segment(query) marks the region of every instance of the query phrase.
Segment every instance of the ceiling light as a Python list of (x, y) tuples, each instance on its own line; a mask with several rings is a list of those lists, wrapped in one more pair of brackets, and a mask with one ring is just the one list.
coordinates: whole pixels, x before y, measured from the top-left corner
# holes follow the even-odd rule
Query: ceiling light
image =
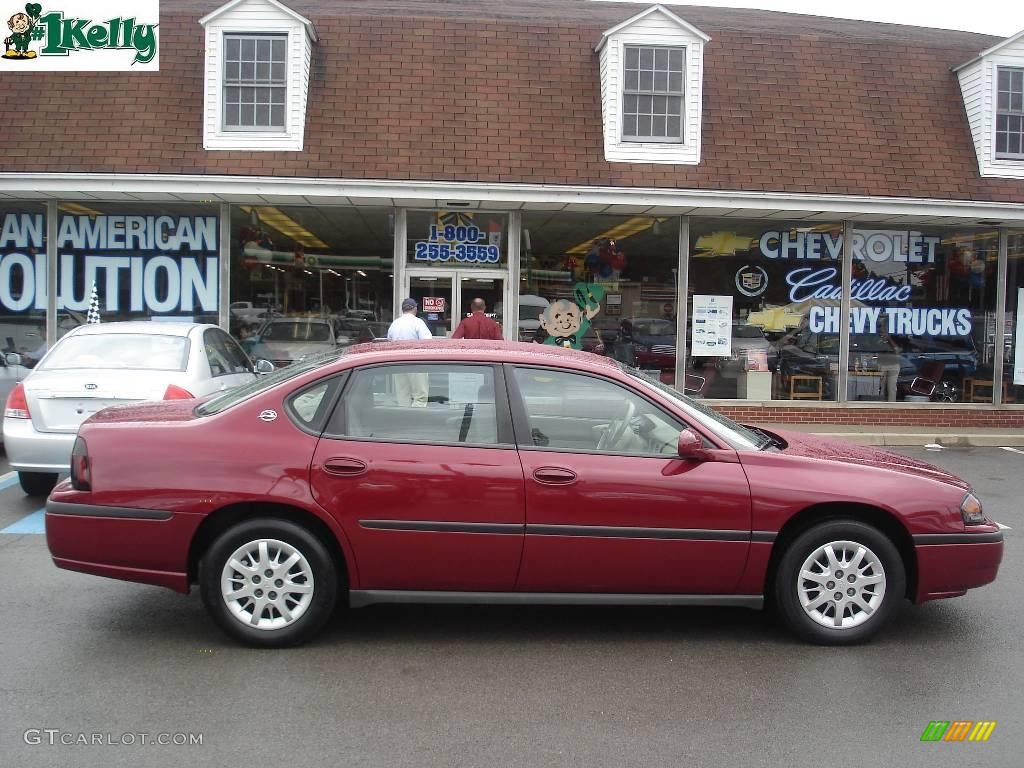
[(94, 217), (98, 215), (103, 215), (102, 212), (77, 203), (67, 202), (58, 205), (58, 209), (67, 213), (82, 215), (87, 215), (91, 217)]
[(257, 207), (242, 206), (243, 211), (255, 217), (252, 222), (254, 226), (258, 226), (257, 222), (261, 222), (290, 238), (295, 242), (309, 248), (327, 249), (329, 246), (314, 234), (285, 213), (274, 207)]
[(365, 277), (367, 276), (365, 272), (362, 270), (357, 270), (357, 274), (358, 274), (363, 277)]
[(634, 217), (609, 229), (602, 233), (565, 251), (566, 254), (577, 254), (584, 255), (590, 251), (595, 241), (603, 239), (620, 240), (647, 230), (653, 226), (655, 219), (646, 217)]

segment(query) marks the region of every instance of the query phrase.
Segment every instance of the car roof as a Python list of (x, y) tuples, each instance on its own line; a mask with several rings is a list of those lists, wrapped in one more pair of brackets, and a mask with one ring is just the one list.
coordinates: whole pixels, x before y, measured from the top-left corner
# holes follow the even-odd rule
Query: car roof
[(193, 329), (202, 328), (216, 328), (218, 325), (181, 322), (129, 321), (119, 322), (89, 324), (81, 325), (71, 331), (76, 335), (94, 335), (123, 333), (159, 335), (188, 336)]
[(359, 366), (374, 362), (457, 360), (464, 361), (509, 362), (522, 364), (567, 365), (576, 368), (586, 368), (596, 372), (620, 370), (612, 359), (585, 352), (550, 345), (512, 341), (464, 340), (451, 340), (362, 343), (348, 347), (343, 359)]

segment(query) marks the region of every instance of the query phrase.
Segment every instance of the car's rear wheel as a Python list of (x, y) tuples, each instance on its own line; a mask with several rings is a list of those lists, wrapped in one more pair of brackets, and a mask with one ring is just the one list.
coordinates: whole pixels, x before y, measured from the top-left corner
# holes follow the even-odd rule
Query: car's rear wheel
[(900, 554), (890, 539), (877, 529), (862, 522), (850, 520), (834, 520), (814, 526), (797, 537), (783, 553), (775, 576), (775, 599), (781, 615), (792, 630), (805, 639), (818, 644), (842, 645), (863, 642), (880, 630), (898, 608), (905, 594), (905, 570)]
[(249, 645), (264, 647), (284, 647), (306, 642), (320, 630), (334, 610), (338, 588), (337, 568), (326, 546), (306, 528), (286, 520), (262, 518), (241, 523), (227, 530), (214, 540), (201, 561), (199, 580), (204, 603), (214, 619), (227, 634)]
[(48, 496), (55, 486), (59, 475), (55, 473), (19, 472), (18, 475), (19, 481), (24, 493), (30, 496)]

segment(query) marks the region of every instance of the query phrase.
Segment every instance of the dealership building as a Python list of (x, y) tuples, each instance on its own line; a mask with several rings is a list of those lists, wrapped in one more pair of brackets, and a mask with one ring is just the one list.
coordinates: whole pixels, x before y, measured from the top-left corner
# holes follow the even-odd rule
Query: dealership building
[[(160, 4), (158, 71), (32, 71), (37, 59), (2, 63), (4, 113), (0, 200), (0, 342), (31, 358), (85, 318), (95, 292), (102, 321), (180, 318), (220, 324), (239, 339), (258, 339), (268, 318), (303, 318), (342, 345), (381, 336), (408, 295), (442, 344), (478, 296), (499, 319), (506, 338), (569, 345), (631, 363), (743, 420), (1024, 427), (1024, 33), (1008, 37), (748, 10), (559, 0), (445, 1), (179, 0)], [(566, 328), (555, 328), (564, 311), (576, 316)]]

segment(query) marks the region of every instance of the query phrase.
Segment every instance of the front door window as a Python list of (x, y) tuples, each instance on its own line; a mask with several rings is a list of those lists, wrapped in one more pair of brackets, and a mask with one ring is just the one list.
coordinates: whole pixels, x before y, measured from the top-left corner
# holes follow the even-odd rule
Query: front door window
[(429, 276), (410, 276), (409, 296), (418, 302), (419, 314), (435, 337), (446, 337), (452, 333), (452, 315), (454, 302), (453, 281), (451, 275), (433, 275)]

